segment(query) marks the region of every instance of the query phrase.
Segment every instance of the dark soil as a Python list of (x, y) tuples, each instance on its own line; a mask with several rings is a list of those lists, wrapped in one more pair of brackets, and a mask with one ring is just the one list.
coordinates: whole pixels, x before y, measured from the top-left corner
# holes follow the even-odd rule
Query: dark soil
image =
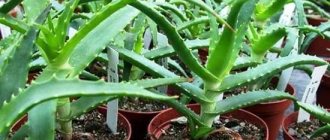
[(107, 77), (106, 64), (102, 62), (94, 60), (86, 69), (88, 71), (93, 74), (94, 74), (100, 78), (105, 79), (107, 79)]
[[(118, 121), (118, 133), (114, 134), (113, 135), (111, 131), (107, 126), (105, 122), (106, 122), (106, 117), (102, 114), (97, 111), (90, 111), (92, 112), (83, 115), (73, 120), (73, 129), (74, 133), (73, 136), (73, 140), (122, 140), (126, 138), (127, 136), (127, 130), (125, 130), (122, 123)], [(57, 133), (56, 136), (56, 140), (63, 140), (62, 136)]]
[[(260, 140), (264, 139), (264, 132), (263, 128), (259, 128), (256, 126), (245, 121), (241, 121), (230, 117), (231, 118), (221, 118), (221, 120), (214, 123), (213, 125), (218, 129), (223, 129), (228, 128), (234, 131), (234, 132), (238, 132), (244, 140)], [(190, 132), (186, 125), (187, 124), (182, 124), (175, 122), (173, 122), (169, 129), (163, 131), (163, 133), (159, 139), (160, 140), (171, 140), (176, 139), (185, 140), (189, 140), (190, 136)], [(210, 135), (205, 139), (208, 140), (234, 140), (231, 133), (229, 132), (227, 133), (215, 133)]]
[(296, 139), (301, 140), (330, 140), (330, 133), (325, 133), (319, 137), (312, 139), (309, 138), (313, 133), (316, 130), (320, 127), (324, 126), (325, 124), (318, 120), (314, 119), (314, 120), (291, 124), (288, 129), (288, 133)]
[(126, 110), (138, 112), (147, 112), (160, 111), (168, 108), (168, 106), (159, 102), (150, 100), (145, 100), (137, 98), (122, 98), (119, 103), (119, 108)]

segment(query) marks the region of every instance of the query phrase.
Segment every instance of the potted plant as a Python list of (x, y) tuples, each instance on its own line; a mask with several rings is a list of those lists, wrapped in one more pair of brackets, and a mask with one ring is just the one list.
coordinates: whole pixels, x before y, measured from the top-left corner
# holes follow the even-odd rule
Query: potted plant
[[(231, 70), (235, 70), (249, 67), (253, 67), (258, 64), (263, 63), (265, 54), (270, 50), (272, 50), (275, 43), (287, 34), (288, 27), (280, 26), (278, 25), (274, 26), (270, 26), (262, 25), (256, 27), (252, 26), (256, 23), (250, 23), (250, 24), (247, 36), (249, 40), (245, 41), (251, 43), (244, 46), (251, 46), (250, 53), (249, 52), (250, 57), (242, 57), (237, 59), (234, 66)], [(265, 111), (270, 109), (265, 108), (259, 109), (253, 109), (255, 113), (264, 119), (270, 124), (269, 128), (271, 128), (271, 135), (272, 139), (276, 138), (278, 131), (280, 127), (280, 123), (283, 118), (283, 114), (285, 110), (291, 103), (289, 100), (281, 100), (281, 101), (265, 104), (257, 105), (257, 107), (264, 106), (274, 107), (274, 105), (279, 105), (281, 109), (278, 111), (266, 112), (269, 114), (265, 114), (265, 112), (256, 112), (256, 110)], [(213, 50), (216, 46), (213, 42), (217, 42), (220, 37), (216, 34), (220, 33), (209, 33), (207, 37), (212, 41), (196, 39), (197, 40), (187, 41), (185, 42), (190, 49), (195, 49), (199, 48), (199, 54), (203, 52), (200, 48), (203, 47), (208, 46), (208, 48), (203, 48)], [(279, 11), (285, 3), (277, 2), (272, 5), (259, 5), (259, 9), (260, 11), (255, 13), (256, 19), (260, 22), (268, 19), (273, 16), (275, 10)], [(188, 29), (193, 26), (202, 25), (205, 23), (210, 22), (210, 28), (214, 31), (218, 30), (218, 27), (211, 26), (214, 21), (213, 17), (202, 17), (196, 19), (192, 21), (182, 23), (179, 27), (178, 31), (183, 31), (183, 29)], [(173, 54), (168, 48), (168, 54), (164, 53), (164, 49), (158, 50), (153, 50), (146, 53), (145, 57), (150, 58), (150, 57), (155, 58), (157, 53), (157, 51), (163, 53), (156, 58), (167, 56)], [(249, 87), (255, 90), (260, 88), (267, 82), (257, 82)], [(293, 88), (289, 86), (290, 92), (292, 94), (294, 94)], [(202, 35), (196, 34), (193, 37), (201, 38)], [(202, 61), (202, 63), (206, 63), (206, 55), (205, 57), (205, 61)], [(210, 6), (216, 7), (216, 4)], [(187, 6), (194, 7), (190, 5)], [(265, 12), (261, 10), (267, 11)], [(267, 17), (266, 19), (263, 17)], [(267, 80), (261, 79), (265, 81)]]
[[(204, 89), (199, 89), (188, 83), (180, 84), (176, 85), (183, 91), (182, 92), (201, 105), (201, 111), (200, 116), (191, 111), (187, 110), (186, 107), (172, 101), (169, 104), (182, 114), (188, 118), (189, 129), (191, 133), (190, 137), (197, 138), (206, 137), (212, 129), (210, 129), (214, 119), (217, 115), (250, 105), (253, 105), (268, 100), (288, 98), (289, 99), (293, 99), (291, 95), (278, 93), (270, 94), (258, 94), (261, 92), (250, 92), (220, 101), (216, 99), (222, 92), (241, 86), (253, 83), (259, 80), (258, 78), (262, 79), (291, 66), (304, 63), (315, 64), (314, 62), (307, 60), (310, 58), (314, 59), (316, 57), (302, 56), (297, 56), (303, 58), (299, 59), (295, 56), (279, 58), (278, 61), (272, 61), (258, 66), (242, 73), (228, 75), (234, 63), (241, 46), (245, 31), (243, 27), (247, 27), (242, 24), (251, 20), (248, 18), (236, 25), (238, 15), (242, 14), (241, 8), (253, 8), (255, 4), (255, 1), (238, 1), (233, 3), (232, 10), (229, 15), (228, 20), (229, 25), (237, 32), (232, 32), (231, 28), (226, 26), (220, 38), (219, 44), (216, 45), (209, 59), (205, 68), (196, 61), (188, 48), (175, 29), (167, 19), (153, 8), (152, 3), (144, 2), (134, 2), (130, 4), (139, 9), (146, 14), (156, 22), (168, 38), (171, 44), (181, 60), (189, 67), (191, 71), (197, 74), (204, 82)], [(176, 77), (176, 75), (145, 58), (125, 49), (116, 47), (114, 46), (113, 48), (118, 51), (123, 59), (137, 66), (146, 72), (158, 77)], [(266, 70), (270, 72), (261, 76), (263, 72), (255, 72), (253, 76), (251, 71)], [(320, 59), (316, 58), (320, 65), (328, 64)], [(254, 101), (247, 101), (242, 99), (250, 96)], [(262, 96), (268, 96), (260, 100), (256, 99)], [(272, 70), (270, 66), (276, 67), (276, 70)], [(250, 17), (252, 13), (252, 9), (249, 16), (242, 16), (245, 17)], [(237, 76), (245, 78), (233, 78)], [(225, 47), (220, 50), (220, 46)], [(296, 63), (291, 61), (301, 61)], [(251, 97), (255, 94), (259, 96)], [(231, 107), (233, 109), (227, 109), (227, 107)], [(239, 102), (233, 102), (234, 100)]]
[(294, 112), (286, 117), (282, 124), (283, 128), (284, 135), (283, 135), (285, 140), (304, 139), (327, 139), (330, 137), (329, 134), (330, 130), (329, 121), (329, 117), (330, 115), (328, 111), (319, 106), (304, 103), (300, 102), (297, 102), (297, 105), (301, 108), (308, 112), (312, 117), (310, 121), (305, 121), (297, 123), (298, 112)]
[[(134, 84), (124, 83), (107, 83), (104, 81), (90, 81), (80, 80), (76, 77), (83, 71), (87, 64), (91, 62), (100, 51), (102, 51), (111, 39), (129, 24), (139, 12), (131, 7), (124, 7), (128, 1), (123, 1), (107, 4), (84, 25), (80, 29), (72, 38), (67, 39), (67, 32), (74, 9), (80, 2), (76, 0), (72, 0), (67, 2), (59, 15), (49, 14), (51, 6), (43, 7), (50, 1), (44, 1), (41, 5), (38, 13), (32, 8), (26, 8), (25, 14), (29, 17), (23, 21), (8, 16), (2, 15), (6, 20), (2, 20), (7, 25), (18, 31), (16, 40), (16, 44), (7, 44), (10, 46), (1, 53), (1, 75), (0, 79), (2, 92), (1, 97), (1, 115), (0, 139), (7, 139), (11, 127), (18, 120), (26, 114), (28, 114), (28, 123), (24, 124), (12, 137), (21, 136), (21, 138), (28, 137), (32, 139), (44, 138), (45, 139), (54, 139), (55, 135), (55, 130), (65, 139), (72, 139), (73, 135), (72, 120), (97, 106), (102, 103), (121, 96), (131, 95), (138, 97), (154, 98), (158, 100), (167, 100), (173, 98), (156, 94), (146, 90), (141, 87), (138, 82)], [(26, 87), (25, 86), (33, 45), (37, 45), (40, 52), (47, 65), (42, 72), (32, 84)], [(178, 82), (178, 78), (155, 81), (144, 81), (148, 88), (174, 82)], [(20, 3), (16, 1), (10, 1), (0, 8), (5, 13)], [(96, 34), (102, 34), (107, 33), (108, 36), (98, 40), (94, 40)], [(87, 97), (71, 102), (68, 97), (76, 96)], [(86, 52), (85, 48), (93, 43), (93, 48)], [(34, 6), (34, 2), (30, 3), (25, 3), (25, 6)], [(87, 99), (98, 102), (91, 103), (83, 100)], [(107, 32), (115, 26), (117, 29)], [(113, 19), (117, 19), (115, 24)], [(138, 86), (138, 90), (133, 88)], [(124, 14), (130, 11), (130, 14)], [(42, 15), (38, 16), (41, 11)], [(11, 82), (7, 81), (11, 78)], [(56, 128), (55, 121), (58, 126)]]

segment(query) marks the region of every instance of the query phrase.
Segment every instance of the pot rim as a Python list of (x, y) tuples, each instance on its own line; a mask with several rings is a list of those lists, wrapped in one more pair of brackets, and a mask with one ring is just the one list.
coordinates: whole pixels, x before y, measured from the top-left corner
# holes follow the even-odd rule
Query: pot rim
[[(28, 117), (28, 115), (26, 114), (14, 123), (10, 130), (14, 132), (15, 132), (20, 129), (20, 127), (24, 125), (27, 121)], [(118, 118), (122, 118), (117, 120), (122, 120), (125, 125), (127, 125), (127, 139), (125, 140), (130, 140), (131, 138), (132, 132), (132, 128), (130, 123), (125, 116), (118, 112)], [(95, 110), (103, 110), (103, 108), (106, 112), (107, 108), (106, 107), (100, 106), (94, 109)], [(100, 113), (102, 113), (101, 111)], [(18, 130), (15, 130), (16, 129)]]
[[(289, 133), (287, 129), (290, 124), (292, 124), (292, 121), (289, 122), (288, 120), (289, 118), (293, 118), (295, 123), (297, 121), (298, 113), (300, 112), (296, 111), (294, 112), (293, 112), (286, 116), (283, 120), (281, 125), (284, 135), (288, 136), (291, 140), (295, 140)], [(291, 123), (287, 126), (285, 126), (286, 123), (285, 122)], [(313, 116), (309, 116), (311, 117), (312, 120), (313, 118)], [(327, 109), (327, 111), (330, 111), (330, 109)]]
[[(126, 127), (127, 131), (127, 139), (125, 140), (130, 140), (131, 138), (132, 132), (132, 128), (130, 123), (126, 117), (119, 112), (118, 113), (118, 121), (120, 120), (119, 118), (121, 118), (124, 124), (127, 125), (127, 129)], [(107, 107), (101, 106), (100, 106), (95, 109), (99, 110), (103, 110), (103, 108), (106, 112), (107, 111)]]
[[(260, 124), (256, 124), (258, 123), (248, 121), (248, 122), (258, 126), (264, 128), (265, 140), (268, 140), (269, 138), (269, 129), (266, 123), (266, 122), (256, 115), (246, 110), (242, 109), (240, 109), (233, 111), (227, 113), (229, 113), (233, 112), (238, 111), (245, 113), (258, 120)], [(147, 132), (149, 133), (147, 134), (152, 134), (155, 133), (151, 131), (151, 124), (156, 121), (157, 118), (161, 115), (173, 110), (176, 111), (176, 110), (172, 108), (168, 108), (170, 109), (167, 109), (161, 112), (154, 117), (150, 122), (148, 126)], [(187, 104), (189, 105), (185, 105), (189, 108), (195, 107), (200, 105), (198, 104)], [(169, 121), (171, 120), (168, 120), (164, 122), (160, 125), (162, 127)], [(224, 115), (228, 114), (226, 113), (224, 114), (222, 115)], [(182, 116), (181, 114), (179, 117)], [(235, 118), (234, 116), (233, 118)], [(242, 120), (241, 118), (240, 120)], [(156, 131), (155, 129), (154, 131)]]
[(147, 114), (147, 115), (151, 114), (149, 115), (153, 114), (157, 114), (165, 110), (167, 110), (167, 109), (156, 111), (144, 112), (140, 112), (128, 110), (122, 109), (117, 109), (121, 112), (122, 112), (134, 114)]

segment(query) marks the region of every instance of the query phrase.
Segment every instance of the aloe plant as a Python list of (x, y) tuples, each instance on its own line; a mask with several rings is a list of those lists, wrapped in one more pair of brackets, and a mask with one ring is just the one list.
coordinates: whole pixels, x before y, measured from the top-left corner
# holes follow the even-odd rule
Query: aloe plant
[[(191, 137), (195, 139), (204, 137), (212, 130), (211, 126), (215, 117), (220, 114), (244, 107), (256, 104), (264, 101), (276, 99), (282, 99), (286, 98), (295, 100), (292, 96), (282, 92), (269, 90), (253, 91), (219, 101), (215, 100), (224, 92), (238, 87), (256, 83), (262, 79), (271, 77), (285, 69), (295, 65), (308, 64), (325, 65), (327, 63), (321, 59), (315, 57), (302, 55), (285, 57), (259, 65), (247, 71), (235, 74), (228, 74), (234, 67), (247, 30), (247, 26), (250, 21), (256, 1), (236, 1), (231, 3), (231, 10), (227, 19), (228, 24), (236, 31), (232, 31), (229, 27), (225, 26), (221, 35), (208, 59), (206, 67), (201, 66), (192, 54), (190, 49), (178, 33), (175, 27), (161, 14), (157, 11), (153, 3), (143, 2), (134, 2), (130, 5), (139, 9), (146, 14), (157, 23), (160, 28), (167, 36), (173, 48), (153, 50), (152, 53), (147, 51), (148, 56), (155, 58), (160, 58), (173, 54), (177, 54), (180, 58), (189, 68), (193, 72), (201, 78), (204, 84), (203, 90), (188, 83), (177, 84), (177, 87), (181, 89), (184, 94), (197, 102), (201, 104), (201, 113), (198, 118), (192, 113), (173, 103), (170, 105), (186, 116), (190, 122)], [(159, 77), (176, 77), (176, 75), (147, 59), (122, 48), (112, 47), (119, 52), (123, 60), (127, 61), (153, 75)], [(270, 94), (258, 94), (264, 92), (270, 92)], [(167, 54), (161, 53), (157, 51), (166, 51)]]
[[(74, 96), (96, 96), (109, 100), (123, 96), (129, 96), (151, 98), (159, 100), (172, 100), (173, 97), (168, 97), (154, 93), (144, 89), (175, 82), (185, 81), (185, 79), (167, 79), (147, 80), (125, 83), (108, 84), (103, 81), (88, 81), (78, 80), (77, 77), (84, 69), (107, 45), (107, 44), (137, 16), (139, 12), (133, 8), (126, 6), (130, 1), (118, 1), (104, 5), (102, 9), (93, 15), (89, 21), (79, 29), (76, 35), (67, 40), (67, 31), (75, 8), (78, 4), (79, 0), (72, 0), (65, 3), (63, 11), (59, 14), (53, 11), (49, 13), (51, 6), (47, 7), (37, 19), (36, 15), (38, 9), (31, 8), (36, 1), (24, 1), (24, 5), (27, 10), (25, 14), (27, 19), (21, 20), (10, 17), (5, 15), (8, 10), (3, 11), (2, 17), (10, 20), (2, 20), (5, 24), (15, 29), (21, 33), (13, 44), (7, 44), (8, 46), (1, 54), (1, 84), (3, 91), (1, 94), (1, 114), (0, 139), (6, 139), (11, 127), (19, 118), (28, 113), (29, 117), (28, 123), (18, 132), (28, 129), (28, 133), (19, 133), (21, 138), (28, 137), (31, 139), (54, 139), (55, 129), (55, 118), (60, 126), (59, 129), (65, 139), (71, 139), (72, 135), (71, 119), (93, 108), (103, 102), (98, 102), (82, 108), (75, 108), (74, 104), (69, 102), (69, 97)], [(31, 58), (33, 46), (37, 46), (47, 66), (43, 69), (41, 73), (32, 84), (25, 88), (25, 83)], [(3, 9), (11, 8), (20, 3), (20, 1), (10, 1), (4, 5)], [(102, 34), (106, 32), (107, 36), (99, 40), (94, 40), (96, 34)], [(86, 47), (92, 44), (95, 46), (85, 53)], [(48, 5), (49, 1), (44, 1), (40, 6)], [(8, 83), (8, 78), (12, 81)], [(15, 108), (15, 112), (10, 111)], [(130, 14), (124, 14), (128, 12), (129, 10)]]
[[(53, 10), (49, 13), (49, 6), (37, 19), (33, 9), (27, 10), (25, 14), (27, 19), (21, 20), (6, 15), (7, 12), (21, 2), (21, 0), (10, 0), (0, 10), (1, 14), (0, 22), (16, 30), (20, 37), (13, 41), (18, 45), (11, 45), (1, 52), (0, 60), (0, 82), (5, 83), (8, 78), (12, 78), (15, 82), (0, 85), (6, 92), (0, 93), (3, 104), (0, 108), (0, 139), (6, 139), (10, 129), (14, 122), (28, 112), (29, 118), (28, 123), (20, 129), (18, 135), (32, 139), (54, 139), (54, 129), (58, 129), (66, 139), (70, 139), (72, 134), (72, 119), (84, 113), (100, 104), (119, 97), (128, 96), (147, 98), (160, 101), (166, 103), (188, 118), (192, 139), (205, 138), (213, 129), (212, 124), (217, 115), (225, 113), (262, 102), (277, 99), (296, 99), (290, 95), (281, 91), (269, 90), (250, 91), (244, 94), (218, 101), (217, 97), (226, 91), (250, 84), (254, 84), (262, 79), (269, 78), (285, 69), (293, 66), (306, 64), (323, 65), (328, 63), (319, 58), (305, 55), (283, 57), (269, 62), (258, 65), (246, 71), (235, 74), (230, 74), (231, 70), (251, 62), (239, 61), (238, 56), (245, 38), (257, 0), (245, 0), (227, 1), (224, 5), (230, 6), (230, 11), (226, 20), (222, 19), (213, 8), (214, 1), (210, 0), (207, 4), (196, 0), (190, 0), (188, 4), (196, 6), (200, 11), (195, 9), (193, 14), (187, 13), (187, 17), (192, 16), (207, 15), (213, 25), (222, 25), (223, 29), (222, 33), (215, 32), (206, 40), (185, 41), (178, 31), (178, 27), (174, 26), (170, 19), (161, 14), (167, 8), (171, 10), (177, 10), (174, 4), (187, 4), (185, 1), (178, 1), (168, 4), (134, 0), (117, 0), (112, 2), (98, 3), (101, 7), (92, 8), (93, 12), (79, 28), (75, 35), (67, 40), (67, 32), (76, 7), (82, 3), (95, 2), (92, 0), (88, 1), (70, 0), (62, 4), (63, 8)], [(132, 51), (125, 48), (119, 44), (110, 46), (118, 52), (122, 60), (150, 74), (158, 79), (130, 81), (123, 83), (106, 83), (102, 81), (87, 81), (76, 79), (79, 75), (84, 73), (86, 66), (94, 60), (110, 43), (114, 43), (117, 35), (131, 27), (131, 23), (135, 20), (137, 24), (142, 12), (148, 20), (153, 20), (154, 26), (159, 28), (166, 36), (173, 48), (159, 48), (145, 53), (141, 51), (141, 27), (133, 25), (137, 41), (133, 41), (136, 45)], [(152, 61), (152, 59), (168, 56), (175, 53), (185, 65), (203, 81), (202, 88), (186, 81), (167, 69)], [(201, 114), (196, 114), (172, 97), (161, 95), (147, 89), (161, 85), (173, 84), (185, 95), (201, 105)], [(31, 57), (30, 53), (33, 46), (37, 47), (46, 64), (41, 73), (31, 85), (25, 87), (25, 82)], [(213, 45), (213, 49), (204, 68), (193, 54), (191, 49)], [(77, 101), (71, 103), (68, 97), (81, 96)], [(33, 6), (33, 0), (23, 2), (25, 7)], [(15, 61), (22, 57), (27, 58), (25, 62)], [(19, 67), (21, 72), (12, 74)], [(43, 1), (45, 5), (49, 1)], [(201, 44), (193, 44), (194, 41)], [(159, 51), (165, 51), (165, 55)], [(262, 41), (267, 41), (267, 37)], [(54, 127), (59, 124), (58, 128)], [(27, 128), (28, 132), (24, 132)]]

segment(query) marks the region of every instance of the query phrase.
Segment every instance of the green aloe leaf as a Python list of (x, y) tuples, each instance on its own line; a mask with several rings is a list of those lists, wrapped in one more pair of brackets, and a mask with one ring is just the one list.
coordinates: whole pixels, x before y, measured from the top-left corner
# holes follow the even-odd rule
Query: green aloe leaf
[(322, 59), (317, 57), (305, 55), (291, 55), (293, 56), (282, 57), (266, 63), (258, 65), (257, 67), (250, 69), (247, 71), (235, 74), (232, 74), (226, 77), (218, 90), (223, 92), (232, 89), (250, 84), (252, 84), (264, 78), (269, 78), (278, 73), (288, 68), (293, 66), (310, 64), (319, 65), (327, 65), (328, 63)]
[(330, 124), (328, 124), (319, 128), (315, 131), (313, 133), (310, 138), (316, 138), (316, 137), (320, 136), (325, 133), (329, 133), (330, 131)]
[(20, 20), (14, 18), (6, 14), (0, 13), (0, 23), (5, 25), (11, 28), (12, 29), (17, 31), (21, 33), (25, 33), (29, 28), (29, 26), (24, 22)]
[(197, 60), (185, 44), (183, 40), (179, 34), (174, 26), (162, 15), (157, 11), (154, 9), (155, 5), (142, 1), (137, 1), (130, 4), (144, 13), (155, 22), (156, 22), (165, 34), (169, 40), (171, 42), (174, 49), (177, 53), (179, 57), (189, 68), (203, 79), (205, 80), (212, 81), (218, 81), (218, 79), (211, 73), (207, 70), (200, 64), (199, 64)]
[(150, 88), (159, 86), (164, 85), (174, 84), (177, 83), (186, 82), (189, 80), (185, 78), (175, 77), (173, 78), (165, 78), (151, 79), (147, 79), (134, 81), (130, 81), (127, 83), (134, 84), (135, 84), (141, 87), (146, 88)]
[(281, 91), (271, 90), (262, 90), (258, 91), (252, 91), (245, 93), (240, 94), (235, 96), (229, 97), (225, 99), (218, 102), (216, 106), (216, 108), (214, 112), (207, 112), (211, 115), (217, 115), (222, 114), (239, 109), (250, 106), (260, 103), (275, 100), (280, 100), (285, 99), (296, 100), (295, 97), (287, 93)]
[[(120, 48), (112, 46), (112, 48), (116, 50), (120, 55), (121, 58), (126, 61), (138, 67), (148, 73), (156, 77), (162, 77), (171, 78), (178, 77), (178, 76), (170, 71), (159, 65), (149, 60), (144, 57), (133, 52), (127, 50), (123, 48)], [(176, 84), (176, 88), (177, 86), (181, 91), (182, 92), (193, 99), (197, 102), (211, 102), (205, 96), (203, 90), (197, 87), (190, 83), (185, 82), (187, 83), (184, 83)]]
[(9, 0), (1, 7), (0, 8), (0, 12), (6, 14), (11, 10), (20, 4), (23, 0)]
[[(111, 15), (120, 9), (124, 7), (129, 3), (134, 1), (136, 0), (119, 0), (108, 4), (97, 13), (90, 19), (88, 23), (87, 23), (82, 27), (79, 30), (64, 46), (62, 51), (57, 58), (53, 60), (53, 65), (58, 66), (60, 66), (66, 63), (73, 52), (77, 47), (78, 44), (82, 43), (82, 41), (80, 41), (86, 37), (86, 36), (90, 35), (91, 32), (96, 32), (92, 30), (100, 26), (95, 26), (101, 24), (101, 25), (106, 23), (102, 21), (108, 20)], [(88, 41), (93, 41), (94, 39), (90, 40)], [(95, 43), (98, 44), (102, 44), (100, 43)], [(107, 43), (103, 44), (105, 46), (106, 44)], [(112, 28), (115, 29), (117, 28)]]
[[(71, 118), (76, 117), (88, 111), (92, 108), (96, 106), (111, 100), (115, 99), (117, 97), (109, 96), (103, 96), (93, 97), (89, 97), (83, 96), (85, 97), (82, 97), (72, 103), (71, 104)], [(172, 84), (186, 81), (186, 79), (184, 78), (158, 78), (160, 79), (155, 79), (139, 80), (137, 81), (125, 82), (131, 84), (136, 85), (143, 88), (149, 88), (164, 85)]]
[(49, 3), (49, 0), (24, 0), (22, 3), (22, 4), (24, 8), (25, 19), (26, 19), (28, 23), (33, 23), (40, 13), (46, 8)]
[(330, 123), (330, 113), (325, 109), (319, 106), (313, 105), (306, 103), (301, 102), (297, 102), (298, 105), (310, 114), (314, 117), (320, 120), (321, 121), (328, 123)]
[(268, 2), (268, 5), (260, 4), (257, 5), (256, 15), (256, 19), (259, 20), (263, 21), (268, 19), (275, 14), (281, 10), (282, 10), (282, 9), (287, 2), (289, 0), (271, 0), (269, 4)]
[[(7, 56), (7, 59), (3, 62), (6, 63), (1, 69), (0, 78), (0, 87), (2, 91), (1, 94), (0, 99), (0, 103), (2, 103), (7, 100), (13, 95), (17, 94), (19, 89), (20, 88), (24, 88), (26, 82), (29, 69), (29, 64), (31, 60), (32, 53), (32, 49), (34, 45), (34, 41), (37, 36), (38, 32), (37, 28), (33, 26), (28, 31), (24, 36), (19, 44), (13, 48), (11, 53)], [(36, 21), (36, 23), (43, 23), (48, 14), (49, 10), (50, 10), (50, 6), (44, 10), (39, 16)]]
[[(95, 59), (95, 54), (99, 54), (109, 43), (113, 41), (117, 34), (118, 35), (139, 13), (139, 11), (129, 6), (128, 6), (121, 9), (112, 15), (106, 18), (102, 23), (97, 26), (83, 38), (78, 42), (76, 47), (73, 51), (71, 55), (69, 60), (69, 64), (74, 68), (74, 72), (70, 75), (74, 76), (80, 73), (84, 70), (87, 65)], [(97, 36), (101, 34), (107, 34), (107, 36), (94, 38)], [(80, 54), (85, 54), (83, 55)]]
[[(159, 47), (144, 53), (143, 55), (147, 58), (153, 60), (158, 59), (175, 55), (176, 53), (172, 46), (167, 46), (169, 47)], [(208, 47), (209, 43), (209, 40), (203, 40), (198, 39), (194, 40), (188, 40), (184, 42), (188, 48), (189, 49), (193, 50), (195, 49), (204, 48)]]
[[(107, 83), (103, 81), (96, 81), (98, 82), (90, 81), (84, 81), (76, 79), (74, 80), (61, 80), (53, 78), (48, 81), (39, 83), (34, 83), (28, 88), (22, 91), (19, 95), (12, 98), (9, 102), (4, 104), (0, 109), (0, 139), (6, 139), (6, 137), (12, 124), (18, 119), (24, 115), (28, 110), (37, 105), (41, 103), (49, 100), (63, 97), (82, 96), (115, 96), (113, 97), (129, 96), (154, 99), (154, 100), (164, 100), (169, 100), (173, 98), (167, 96), (156, 94), (146, 90), (141, 87), (130, 84), (116, 83)], [(14, 110), (12, 108), (20, 108)], [(43, 94), (47, 92), (49, 94)], [(48, 129), (47, 127), (43, 129)]]

